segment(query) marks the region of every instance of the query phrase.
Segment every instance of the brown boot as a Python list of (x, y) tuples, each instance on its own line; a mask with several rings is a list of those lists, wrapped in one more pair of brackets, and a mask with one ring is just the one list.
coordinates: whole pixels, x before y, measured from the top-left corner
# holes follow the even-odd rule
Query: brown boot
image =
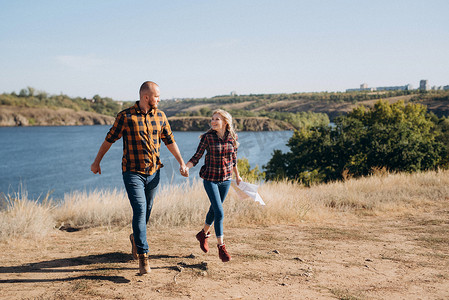
[(132, 245), (132, 256), (134, 260), (137, 260), (138, 259), (137, 248), (135, 244), (134, 238), (132, 233), (131, 235), (130, 233), (130, 241)]
[(209, 250), (209, 248), (207, 240), (210, 235), (210, 233), (209, 232), (205, 233), (203, 228), (199, 233), (197, 233), (196, 237), (197, 239), (200, 243), (200, 248), (201, 248), (203, 252), (207, 253)]
[(143, 253), (145, 254), (138, 254), (139, 262), (139, 271), (140, 275), (143, 275), (149, 273), (151, 270), (149, 264), (149, 260), (148, 253)]
[(219, 252), (219, 256), (222, 261), (223, 262), (227, 262), (231, 260), (231, 257), (227, 251), (225, 247), (225, 244), (221, 244), (223, 245), (217, 245)]

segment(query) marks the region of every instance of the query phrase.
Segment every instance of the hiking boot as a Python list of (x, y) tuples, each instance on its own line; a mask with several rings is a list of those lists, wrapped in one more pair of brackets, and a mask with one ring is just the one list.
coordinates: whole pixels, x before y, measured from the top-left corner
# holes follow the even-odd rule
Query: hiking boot
[(145, 254), (138, 254), (139, 264), (139, 271), (140, 275), (143, 275), (149, 273), (151, 270), (149, 264), (149, 260), (148, 253), (143, 253)]
[(134, 260), (137, 260), (138, 259), (137, 248), (135, 244), (134, 238), (132, 233), (131, 235), (130, 233), (130, 241), (132, 245), (132, 256)]
[(223, 262), (227, 262), (231, 260), (231, 257), (227, 251), (225, 247), (225, 244), (221, 244), (223, 245), (217, 245), (219, 252), (219, 256), (222, 261)]
[(200, 243), (200, 248), (201, 248), (203, 252), (207, 253), (209, 250), (209, 248), (207, 240), (209, 238), (210, 234), (210, 232), (205, 233), (203, 228), (196, 236), (197, 239)]

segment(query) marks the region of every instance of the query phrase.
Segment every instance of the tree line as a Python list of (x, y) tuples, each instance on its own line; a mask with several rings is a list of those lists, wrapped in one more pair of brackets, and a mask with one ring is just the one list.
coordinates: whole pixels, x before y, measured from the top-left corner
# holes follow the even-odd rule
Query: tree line
[(335, 126), (306, 127), (296, 131), (293, 136), (288, 142), (289, 152), (285, 153), (275, 150), (270, 161), (264, 166), (267, 180), (275, 180), (288, 179), (297, 181), (307, 185), (323, 182), (341, 180), (350, 177), (366, 176), (380, 170), (412, 172), (445, 168), (449, 167), (449, 120), (446, 116), (439, 118), (433, 114), (428, 112), (426, 107), (418, 103), (410, 103), (406, 105), (401, 101), (391, 104), (386, 101), (379, 100), (372, 109), (361, 106), (335, 120)]
[(55, 95), (50, 95), (43, 91), (38, 91), (31, 87), (27, 87), (26, 89), (21, 89), (19, 93), (13, 92), (0, 94), (0, 105), (6, 105), (26, 107), (38, 107), (61, 108), (68, 108), (77, 111), (88, 111), (110, 116), (115, 116), (122, 108), (124, 104), (107, 97), (100, 97), (99, 95), (95, 95), (90, 99), (78, 97), (73, 98), (63, 94)]
[[(265, 117), (290, 123), (297, 130), (287, 144), (291, 151), (284, 153), (278, 150), (273, 152), (271, 160), (263, 167), (265, 172), (256, 171), (258, 179), (263, 177), (267, 180), (289, 179), (301, 182), (307, 185), (335, 180), (341, 180), (348, 177), (366, 176), (378, 170), (414, 172), (449, 167), (449, 120), (447, 116), (438, 117), (426, 109), (420, 102), (432, 101), (449, 102), (449, 91), (390, 91), (380, 93), (362, 92), (340, 93), (297, 93), (291, 94), (229, 95), (208, 98), (161, 101), (160, 105), (163, 110), (167, 109), (172, 115), (185, 116), (210, 116), (213, 109), (232, 103), (249, 102), (243, 109), (229, 109), (230, 113), (235, 117)], [(17, 92), (0, 94), (0, 105), (35, 107), (68, 108), (78, 111), (83, 110), (111, 116), (115, 116), (123, 108), (131, 106), (133, 102), (117, 102), (110, 98), (96, 95), (90, 99), (78, 97), (72, 98), (64, 94), (54, 95), (28, 87)], [(258, 110), (262, 106), (279, 101), (301, 99), (330, 102), (351, 102), (412, 94), (410, 103), (406, 105), (402, 101), (391, 104), (381, 99), (371, 108), (360, 106), (334, 120), (334, 125), (330, 125), (328, 116), (324, 113), (302, 112), (293, 112), (274, 110)], [(208, 104), (195, 111), (182, 110), (199, 104)], [(250, 172), (249, 166), (245, 163), (245, 168)]]

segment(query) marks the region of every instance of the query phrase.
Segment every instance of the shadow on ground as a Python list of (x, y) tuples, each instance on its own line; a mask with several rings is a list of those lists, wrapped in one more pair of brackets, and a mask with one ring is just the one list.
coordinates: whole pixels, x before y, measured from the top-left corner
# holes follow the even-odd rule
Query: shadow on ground
[[(135, 262), (130, 254), (126, 254), (121, 252), (113, 252), (109, 253), (84, 256), (51, 260), (14, 266), (0, 267), (0, 274), (48, 273), (62, 273), (85, 272), (128, 270), (137, 270), (137, 268), (122, 267), (110, 264), (115, 264)], [(0, 283), (28, 283), (51, 282), (58, 282), (80, 280), (99, 280), (110, 281), (114, 283), (128, 283), (131, 281), (122, 276), (96, 275), (82, 275), (80, 276), (63, 278), (43, 279), (32, 279), (28, 278), (16, 279), (0, 279)], [(167, 269), (180, 271), (180, 267), (184, 268), (193, 269), (207, 270), (207, 264), (203, 262), (198, 264), (188, 264), (181, 262), (174, 266), (156, 267), (153, 269)], [(194, 258), (194, 256), (150, 255), (150, 259), (167, 259)], [(95, 268), (83, 269), (75, 268), (81, 266), (88, 266), (95, 265)]]
[[(17, 274), (22, 273), (56, 273), (79, 272), (94, 271), (117, 270), (132, 270), (136, 268), (123, 268), (110, 266), (110, 264), (119, 263), (127, 263), (132, 261), (132, 255), (119, 252), (112, 252), (103, 254), (83, 256), (78, 257), (58, 259), (22, 265), (5, 267), (0, 267), (0, 274), (13, 273)], [(114, 276), (86, 275), (81, 276), (51, 279), (12, 279), (0, 280), (0, 283), (38, 282), (46, 282), (71, 281), (80, 279), (91, 280), (105, 280), (117, 283), (127, 283), (131, 281), (121, 276)], [(78, 269), (72, 267), (93, 265), (101, 265), (96, 268), (85, 270), (87, 269)], [(101, 266), (102, 264), (108, 264), (108, 266)]]

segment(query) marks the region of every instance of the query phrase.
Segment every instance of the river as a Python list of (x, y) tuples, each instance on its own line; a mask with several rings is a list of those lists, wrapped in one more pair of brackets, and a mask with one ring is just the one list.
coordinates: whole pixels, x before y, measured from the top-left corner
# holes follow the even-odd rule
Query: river
[[(28, 198), (40, 201), (49, 193), (52, 199), (62, 199), (65, 193), (82, 190), (123, 188), (121, 172), (122, 139), (114, 143), (103, 159), (101, 165), (102, 175), (95, 175), (90, 171), (90, 167), (105, 136), (111, 126), (61, 126), (59, 127), (0, 127), (0, 193), (13, 195), (18, 192), (28, 192)], [(273, 150), (279, 149), (285, 152), (289, 150), (286, 144), (293, 133), (289, 131), (278, 131), (274, 132), (238, 132), (240, 145), (238, 158), (248, 158), (252, 168), (258, 165), (260, 169), (270, 160)], [(165, 167), (161, 169), (161, 185), (168, 184), (179, 184), (187, 180), (178, 173), (179, 165), (163, 144), (161, 150), (161, 160)], [(198, 145), (200, 132), (174, 132), (175, 139), (183, 157), (186, 163), (194, 153)], [(190, 171), (190, 178), (198, 178), (198, 173), (203, 160)]]

